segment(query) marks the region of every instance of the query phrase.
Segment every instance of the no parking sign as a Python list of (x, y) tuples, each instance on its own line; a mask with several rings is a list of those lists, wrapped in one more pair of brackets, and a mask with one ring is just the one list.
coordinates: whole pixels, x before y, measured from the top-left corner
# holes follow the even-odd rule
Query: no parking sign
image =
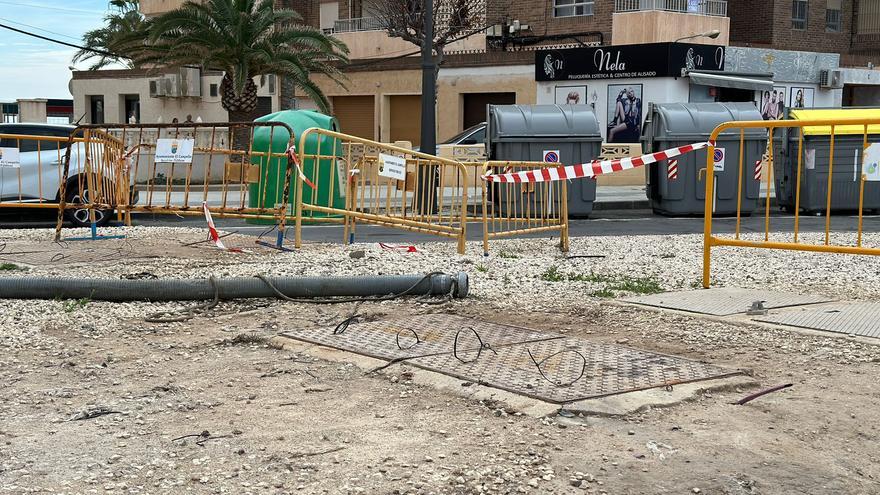
[(543, 162), (550, 163), (560, 163), (560, 150), (543, 150)]
[(717, 172), (723, 172), (725, 167), (725, 159), (726, 155), (725, 148), (715, 148), (713, 156), (714, 166), (714, 170)]

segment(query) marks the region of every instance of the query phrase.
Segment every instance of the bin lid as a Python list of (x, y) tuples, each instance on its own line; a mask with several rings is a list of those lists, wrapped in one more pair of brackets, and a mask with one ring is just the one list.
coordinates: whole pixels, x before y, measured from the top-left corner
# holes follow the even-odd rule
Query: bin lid
[(510, 139), (521, 141), (530, 139), (563, 138), (601, 141), (599, 123), (591, 107), (587, 105), (492, 105), (489, 111), (488, 129), (487, 136), (490, 143)]
[[(848, 109), (792, 109), (789, 114), (791, 119), (797, 120), (838, 119), (880, 119), (880, 108), (852, 108)], [(858, 134), (864, 134), (864, 125), (846, 125), (844, 126), (835, 126), (835, 135)], [(831, 126), (810, 126), (804, 128), (804, 135), (831, 135)], [(880, 134), (880, 124), (868, 125), (868, 134)]]
[[(653, 106), (654, 111), (653, 140), (660, 140), (667, 139), (672, 140), (684, 139), (705, 140), (718, 125), (730, 121), (759, 121), (763, 118), (754, 103), (746, 102), (714, 102), (710, 103), (660, 103)], [(767, 137), (767, 129), (746, 129), (745, 134), (751, 137)], [(739, 135), (739, 130), (730, 130), (724, 134), (735, 132)]]

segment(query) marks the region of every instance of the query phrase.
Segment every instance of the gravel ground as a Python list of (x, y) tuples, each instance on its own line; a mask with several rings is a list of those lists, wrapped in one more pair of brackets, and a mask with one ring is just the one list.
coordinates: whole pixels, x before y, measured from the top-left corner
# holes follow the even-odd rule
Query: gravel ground
[[(0, 276), (65, 276), (114, 278), (143, 271), (162, 277), (329, 275), (468, 271), (472, 297), (436, 307), (405, 300), (363, 305), (359, 311), (377, 317), (441, 311), (550, 330), (748, 369), (767, 386), (791, 381), (796, 386), (741, 407), (728, 405), (747, 391), (700, 394), (696, 401), (619, 418), (531, 418), (504, 404), (416, 385), (406, 365), (369, 377), (349, 363), (322, 361), (295, 346), (279, 349), (263, 340), (288, 329), (333, 325), (352, 311), (352, 305), (325, 307), (259, 300), (221, 303), (212, 313), (181, 324), (148, 324), (142, 320), (147, 314), (188, 304), (108, 303), (97, 301), (0, 301), (0, 477), (0, 493), (716, 493), (880, 493), (880, 456), (877, 452), (880, 394), (875, 386), (880, 347), (861, 341), (607, 304), (636, 290), (692, 289), (701, 273), (701, 236), (572, 238), (571, 255), (605, 257), (564, 259), (548, 238), (493, 242), (493, 256), (483, 257), (476, 243), (462, 257), (447, 243), (420, 244), (418, 253), (389, 252), (374, 245), (308, 245), (293, 254), (256, 249), (241, 255), (179, 244), (202, 239), (203, 230), (133, 227), (127, 240), (54, 247), (46, 230), (0, 231), (0, 262), (15, 262), (14, 251), (57, 250), (82, 263), (47, 262), (0, 272)], [(713, 283), (726, 287), (763, 288), (867, 300), (874, 298), (880, 275), (872, 258), (720, 248), (714, 253)], [(102, 406), (113, 414), (73, 420)], [(247, 247), (253, 239), (232, 237), (227, 243)], [(878, 243), (880, 235), (868, 234), (866, 244)]]

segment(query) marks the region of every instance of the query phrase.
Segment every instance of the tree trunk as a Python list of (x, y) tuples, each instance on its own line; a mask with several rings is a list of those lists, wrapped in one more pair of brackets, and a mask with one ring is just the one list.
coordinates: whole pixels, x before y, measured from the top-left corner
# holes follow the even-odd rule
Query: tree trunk
[[(227, 110), (229, 122), (245, 123), (252, 122), (258, 117), (257, 110), (257, 88), (253, 80), (249, 79), (240, 94), (236, 93), (232, 79), (229, 74), (225, 74), (221, 84), (221, 104)], [(233, 126), (229, 129), (230, 135), (231, 150), (250, 152), (252, 137), (252, 127), (242, 127)], [(248, 157), (243, 157), (242, 161), (249, 161)]]

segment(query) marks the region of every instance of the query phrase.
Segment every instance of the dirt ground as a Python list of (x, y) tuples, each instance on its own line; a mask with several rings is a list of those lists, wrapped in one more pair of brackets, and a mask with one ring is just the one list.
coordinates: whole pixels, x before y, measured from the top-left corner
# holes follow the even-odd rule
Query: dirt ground
[[(880, 494), (880, 388), (877, 384), (880, 347), (845, 337), (828, 337), (602, 303), (569, 313), (503, 313), (477, 301), (432, 307), (405, 301), (362, 305), (361, 311), (375, 316), (449, 312), (694, 358), (729, 367), (748, 369), (763, 387), (792, 382), (795, 386), (740, 407), (729, 404), (752, 390), (705, 393), (688, 402), (623, 417), (531, 417), (497, 401), (473, 399), (464, 386), (459, 394), (413, 383), (409, 367), (400, 364), (372, 376), (351, 363), (323, 361), (293, 342), (281, 348), (262, 338), (309, 325), (333, 326), (353, 309), (349, 306), (320, 307), (275, 301), (253, 302), (246, 306), (223, 303), (214, 313), (182, 324), (160, 325), (128, 320), (121, 331), (104, 332), (87, 324), (58, 324), (45, 329), (52, 342), (5, 350), (0, 362), (0, 493), (291, 493), (364, 494), (579, 493), (636, 494), (680, 493), (731, 494)], [(99, 408), (111, 413), (84, 419), (82, 413)]]

